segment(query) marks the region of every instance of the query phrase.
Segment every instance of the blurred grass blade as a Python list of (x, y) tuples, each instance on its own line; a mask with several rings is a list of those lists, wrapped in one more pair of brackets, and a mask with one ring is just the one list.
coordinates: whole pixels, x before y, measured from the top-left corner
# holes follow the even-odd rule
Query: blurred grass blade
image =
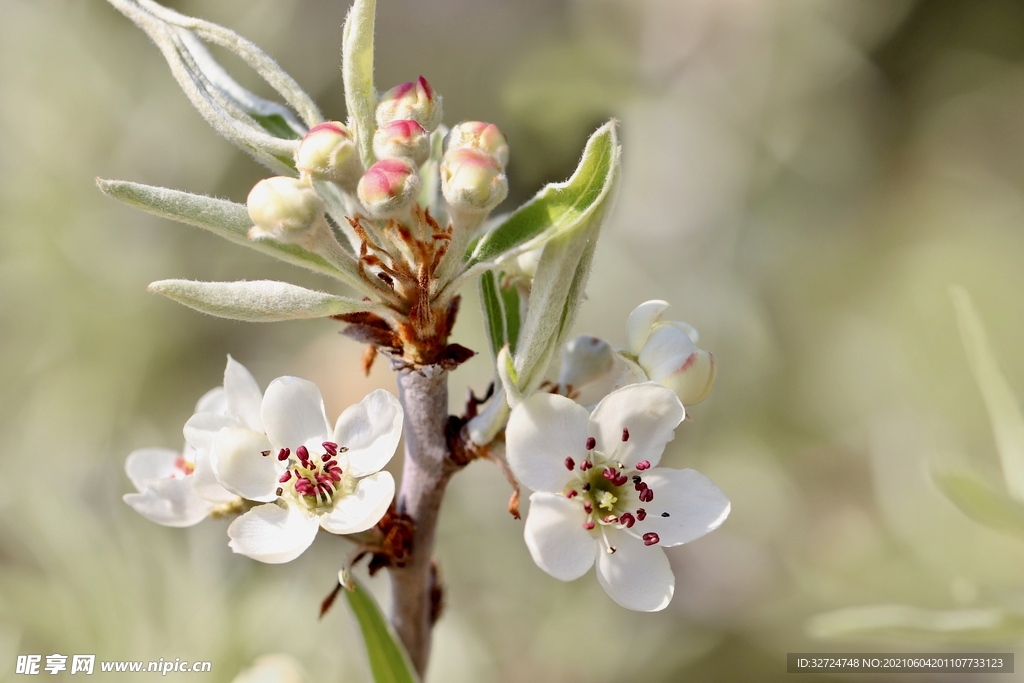
[(891, 639), (936, 642), (1006, 642), (1017, 641), (1024, 637), (1024, 614), (998, 608), (940, 611), (923, 609), (907, 605), (890, 604), (844, 608), (814, 616), (808, 621), (807, 632), (813, 637), (824, 639), (857, 639), (887, 640)]
[(966, 515), (976, 521), (988, 527), (1024, 538), (1024, 506), (996, 489), (975, 473), (967, 471), (932, 472), (933, 480), (944, 495)]
[(359, 623), (375, 683), (415, 683), (419, 680), (415, 675), (404, 649), (394, 636), (374, 599), (354, 577), (348, 576), (344, 592), (354, 615)]
[(277, 281), (204, 282), (184, 280), (161, 280), (148, 285), (149, 291), (161, 294), (198, 311), (219, 317), (250, 322), (272, 322), (288, 320), (319, 318), (356, 312), (372, 311), (381, 314), (383, 308), (366, 302), (358, 301)]
[(476, 244), (467, 264), (467, 268), (482, 262), (491, 262), (538, 247), (549, 240), (590, 220), (595, 213), (603, 213), (610, 201), (618, 175), (620, 151), (616, 133), (616, 121), (610, 121), (597, 130), (588, 141), (577, 169), (567, 181), (547, 185), (533, 198), (513, 212), (505, 222), (483, 236)]
[(376, 161), (372, 144), (375, 131), (375, 117), (377, 98), (373, 77), (374, 59), (374, 32), (376, 0), (356, 0), (346, 18), (343, 31), (343, 45), (342, 68), (346, 102), (349, 118), (349, 124), (356, 136), (361, 160), (366, 169)]
[(359, 276), (354, 257), (351, 263), (334, 263), (298, 245), (282, 243), (267, 239), (251, 240), (247, 237), (252, 222), (244, 205), (221, 199), (164, 188), (123, 181), (96, 179), (97, 185), (102, 192), (122, 202), (155, 215), (185, 223), (214, 233), (234, 243), (243, 245), (279, 259), (346, 282), (362, 290), (367, 287)]
[(1007, 487), (1010, 493), (1016, 500), (1024, 502), (1024, 417), (1009, 385), (1000, 370), (988, 340), (986, 332), (974, 308), (972, 300), (963, 287), (951, 287), (950, 295), (956, 312), (958, 324), (970, 367), (981, 391), (989, 416)]

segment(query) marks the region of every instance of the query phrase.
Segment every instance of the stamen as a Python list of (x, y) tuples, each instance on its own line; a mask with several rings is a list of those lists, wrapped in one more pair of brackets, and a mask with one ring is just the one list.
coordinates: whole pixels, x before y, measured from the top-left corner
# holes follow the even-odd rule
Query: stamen
[(277, 480), (281, 483), (285, 483), (289, 481), (290, 480), (292, 476), (292, 472), (291, 471), (287, 471)]
[(608, 554), (614, 554), (617, 550), (618, 549), (614, 546), (608, 546), (607, 551)]
[(641, 480), (639, 481), (635, 481), (635, 485), (634, 487), (636, 491), (642, 492), (650, 487), (646, 483)]
[(583, 506), (585, 511), (588, 515), (592, 513), (593, 509), (591, 501), (587, 500), (586, 502), (585, 500)]
[(662, 512), (661, 515), (661, 517), (666, 518), (670, 517), (670, 514), (667, 512)]
[(575, 468), (575, 463), (572, 457), (566, 457), (564, 463), (565, 467), (571, 471)]
[(275, 492), (276, 495), (280, 497), (283, 493), (283, 489), (280, 487), (278, 487)]
[(304, 445), (297, 447), (296, 454), (300, 461), (304, 463), (309, 459), (308, 449)]
[(331, 457), (332, 456), (328, 453), (324, 453), (321, 457), (321, 461), (325, 463), (329, 461)]
[(631, 528), (635, 523), (636, 520), (632, 513), (627, 512), (620, 515), (619, 520), (621, 524), (627, 528)]
[(583, 484), (582, 489), (585, 493), (591, 489), (591, 483), (587, 482)]
[(628, 478), (625, 474), (621, 474), (611, 481), (616, 486), (621, 486), (627, 483)]
[(588, 520), (583, 524), (583, 528), (589, 531), (594, 529), (596, 525), (595, 524), (592, 520)]
[(331, 442), (323, 442), (322, 445), (325, 450), (329, 455), (333, 456), (337, 454), (338, 450), (338, 444)]
[(647, 503), (653, 501), (654, 495), (653, 489), (646, 488), (640, 492), (639, 497), (640, 501)]
[(277, 456), (278, 460), (281, 461), (287, 460), (290, 455), (290, 448), (282, 448), (279, 452)]
[(581, 471), (587, 471), (593, 467), (593, 462), (590, 460), (583, 460), (580, 464)]
[(586, 441), (586, 450), (593, 450), (596, 446), (596, 439), (593, 437), (588, 437)]
[(612, 468), (605, 468), (603, 472), (602, 471), (602, 476), (609, 481), (613, 481), (617, 476), (617, 472)]
[(639, 484), (642, 480), (642, 478), (638, 475), (633, 475), (632, 480), (634, 484)]
[(649, 532), (644, 534), (643, 534), (642, 538), (644, 542), (645, 546), (649, 546), (654, 545), (660, 542), (660, 539), (657, 533), (653, 532)]
[(614, 523), (618, 521), (618, 517), (614, 515), (609, 515), (604, 518), (604, 523), (610, 524)]
[(566, 493), (566, 497), (570, 499), (575, 497), (579, 494), (578, 493), (575, 489), (571, 490)]
[(621, 440), (624, 442), (627, 442), (629, 438), (629, 432), (627, 428), (623, 428)]
[(638, 521), (642, 521), (646, 518), (647, 514), (646, 510), (643, 508), (638, 508), (636, 512), (636, 516)]
[(648, 460), (644, 460), (637, 463), (636, 468), (639, 471), (643, 471), (648, 469), (652, 466)]
[(262, 457), (266, 457), (270, 455), (272, 451), (270, 450), (265, 450), (261, 452)]

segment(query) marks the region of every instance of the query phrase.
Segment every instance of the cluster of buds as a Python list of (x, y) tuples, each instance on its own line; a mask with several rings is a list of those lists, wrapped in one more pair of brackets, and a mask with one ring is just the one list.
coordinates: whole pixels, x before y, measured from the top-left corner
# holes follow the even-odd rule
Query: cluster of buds
[(508, 183), (505, 171), (509, 152), (505, 137), (495, 125), (482, 122), (462, 122), (450, 131), (447, 149), (441, 164), (442, 193), (453, 210), (484, 214), (492, 209), (507, 196)]

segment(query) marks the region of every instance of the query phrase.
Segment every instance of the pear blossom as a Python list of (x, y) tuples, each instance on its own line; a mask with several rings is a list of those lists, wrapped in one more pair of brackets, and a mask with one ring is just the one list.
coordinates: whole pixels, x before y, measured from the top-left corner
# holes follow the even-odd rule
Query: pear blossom
[(209, 464), (209, 440), (203, 427), (233, 425), (243, 420), (254, 398), (257, 409), (262, 395), (248, 370), (229, 356), (223, 386), (210, 390), (197, 403), (194, 414), (184, 428), (186, 444), (183, 452), (162, 448), (144, 448), (133, 451), (126, 460), (126, 473), (139, 492), (124, 495), (124, 501), (147, 519), (166, 526), (185, 527), (197, 524), (218, 508), (228, 506), (239, 499), (216, 482)]
[(717, 371), (717, 362), (713, 354), (697, 347), (698, 333), (692, 326), (680, 321), (660, 321), (660, 315), (670, 306), (666, 301), (652, 300), (642, 304), (632, 311), (627, 322), (628, 347), (619, 352), (631, 369), (624, 384), (650, 380), (672, 389), (685, 405), (693, 405), (705, 399), (712, 389)]
[(290, 562), (311, 545), (319, 528), (335, 534), (357, 533), (373, 527), (386, 512), (394, 496), (395, 484), (391, 474), (380, 470), (391, 460), (401, 435), (403, 412), (398, 400), (384, 389), (375, 391), (343, 412), (332, 430), (328, 424), (320, 391), (313, 383), (294, 377), (281, 377), (272, 382), (263, 397), (259, 412), (261, 430), (248, 427), (224, 427), (217, 432), (210, 454), (211, 466), (219, 482), (234, 494), (262, 503), (242, 515), (229, 526), (230, 547), (236, 552), (267, 563)]
[(618, 605), (638, 611), (658, 611), (668, 606), (674, 591), (674, 578), (663, 548), (679, 545), (700, 537), (721, 525), (730, 512), (730, 501), (712, 481), (694, 470), (657, 467), (664, 449), (684, 415), (684, 406), (671, 390), (652, 382), (626, 386), (610, 393), (591, 412), (571, 399), (555, 394), (537, 393), (515, 406), (506, 429), (507, 461), (521, 483), (533, 490), (523, 536), (536, 565), (552, 576), (565, 582), (581, 577), (595, 564), (598, 582)]

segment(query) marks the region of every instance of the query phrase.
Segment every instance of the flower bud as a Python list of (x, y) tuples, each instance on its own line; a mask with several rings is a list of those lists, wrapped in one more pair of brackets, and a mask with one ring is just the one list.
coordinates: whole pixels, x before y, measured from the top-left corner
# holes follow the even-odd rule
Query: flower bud
[(315, 126), (308, 131), (295, 153), (296, 168), (304, 179), (310, 177), (345, 184), (355, 181), (361, 170), (357, 148), (347, 128), (339, 122), (327, 122)]
[(415, 200), (420, 190), (421, 182), (415, 168), (409, 160), (402, 158), (381, 159), (368, 169), (358, 183), (357, 194), (361, 202), (373, 216), (380, 217), (397, 212)]
[(420, 76), (416, 81), (402, 84), (391, 89), (381, 96), (376, 111), (376, 119), (378, 127), (382, 127), (394, 120), (414, 120), (429, 132), (435, 130), (442, 120), (441, 97), (434, 92), (424, 77)]
[(408, 158), (417, 168), (423, 164), (430, 155), (430, 136), (422, 126), (414, 120), (404, 119), (399, 119), (390, 122), (378, 128), (374, 136), (373, 145), (375, 155), (380, 159), (396, 157)]
[(316, 226), (322, 219), (325, 209), (324, 203), (312, 188), (300, 180), (288, 177), (272, 177), (260, 181), (251, 190), (247, 199), (247, 210), (255, 226), (249, 232), (250, 239), (271, 238), (283, 242), (295, 243), (303, 240)]
[(615, 364), (615, 354), (609, 343), (602, 339), (587, 335), (580, 335), (567, 343), (561, 354), (561, 366), (559, 376), (559, 384), (563, 386), (571, 386), (577, 388), (603, 378), (613, 371)]
[(484, 152), (469, 148), (457, 148), (446, 152), (440, 167), (443, 194), (448, 203), (455, 209), (469, 209), (486, 212), (493, 208), (507, 196), (508, 182), (502, 168), (494, 157)]
[(448, 150), (463, 148), (478, 149), (491, 155), (503, 168), (508, 164), (509, 150), (505, 137), (495, 125), (483, 122), (467, 121), (456, 125), (449, 134), (448, 143)]

